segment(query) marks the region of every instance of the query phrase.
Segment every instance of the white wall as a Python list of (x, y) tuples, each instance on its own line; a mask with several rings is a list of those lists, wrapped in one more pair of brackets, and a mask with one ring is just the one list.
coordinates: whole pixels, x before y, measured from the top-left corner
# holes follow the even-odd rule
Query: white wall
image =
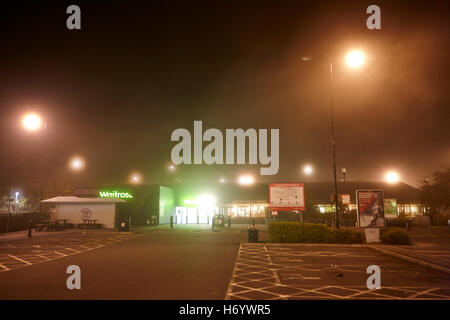
[(88, 208), (91, 210), (92, 214), (90, 218), (88, 218), (92, 220), (97, 219), (97, 223), (103, 224), (104, 228), (115, 228), (115, 203), (58, 203), (56, 206), (56, 213), (57, 219), (68, 219), (70, 223), (82, 223), (83, 221), (80, 216), (80, 211), (84, 208)]

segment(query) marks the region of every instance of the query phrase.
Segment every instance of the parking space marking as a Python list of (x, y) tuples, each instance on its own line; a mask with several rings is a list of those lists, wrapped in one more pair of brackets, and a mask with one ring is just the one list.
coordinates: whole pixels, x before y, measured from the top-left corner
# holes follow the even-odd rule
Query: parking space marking
[(10, 269), (1, 264), (0, 263), (0, 267), (3, 268), (4, 271), (9, 271)]
[(25, 260), (11, 254), (8, 254), (8, 256), (14, 259), (24, 263), (28, 265), (31, 265), (31, 263)]
[[(10, 243), (0, 243), (0, 273), (40, 263), (54, 260), (100, 248), (110, 244), (115, 244), (139, 236), (136, 234), (128, 234), (124, 235), (120, 234), (102, 233), (90, 233), (83, 232), (78, 238), (72, 236), (66, 237), (61, 233), (61, 238), (53, 237), (47, 237), (28, 239), (10, 240), (16, 242)], [(33, 244), (28, 242), (33, 240)]]
[[(284, 248), (280, 245), (240, 244), (237, 257), (225, 299), (230, 300), (252, 300), (257, 299), (266, 300), (307, 299), (387, 299), (391, 300), (406, 299), (413, 300), (436, 299), (450, 299), (450, 287), (432, 287), (384, 286), (380, 289), (370, 290), (366, 286), (344, 285), (339, 284), (333, 285), (324, 285), (318, 272), (337, 271), (342, 271), (354, 273), (365, 269), (366, 265), (351, 264), (333, 265), (320, 267), (306, 263), (298, 259), (299, 255), (313, 259), (317, 257), (332, 257), (337, 259), (348, 258), (363, 258), (379, 257), (363, 250), (355, 251), (331, 252), (319, 247), (315, 250), (309, 246), (309, 250), (293, 250), (294, 246), (287, 244)], [(389, 270), (385, 272), (402, 272), (399, 270)]]

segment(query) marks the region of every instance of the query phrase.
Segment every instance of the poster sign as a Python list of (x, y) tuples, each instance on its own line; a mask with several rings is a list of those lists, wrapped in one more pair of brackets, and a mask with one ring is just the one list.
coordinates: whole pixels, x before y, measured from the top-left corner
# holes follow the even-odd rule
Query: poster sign
[(397, 200), (395, 199), (384, 199), (384, 203), (385, 215), (387, 217), (397, 217)]
[(272, 215), (273, 216), (277, 216), (278, 214), (278, 212), (276, 211), (271, 211)]
[(305, 210), (304, 184), (300, 183), (274, 183), (269, 185), (269, 193), (270, 211), (286, 211)]
[(341, 200), (340, 198), (342, 205), (344, 205), (345, 206), (350, 204), (350, 194), (341, 194), (340, 196)]
[(382, 190), (356, 190), (357, 209), (358, 225), (361, 228), (385, 228), (384, 203), (384, 196)]

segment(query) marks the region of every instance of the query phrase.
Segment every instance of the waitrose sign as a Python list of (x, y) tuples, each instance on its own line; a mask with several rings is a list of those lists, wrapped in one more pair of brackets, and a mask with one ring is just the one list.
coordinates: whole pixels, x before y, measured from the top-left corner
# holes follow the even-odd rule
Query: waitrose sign
[(132, 199), (133, 197), (129, 192), (125, 192), (116, 190), (111, 190), (113, 191), (100, 191), (99, 194), (101, 198), (107, 198)]

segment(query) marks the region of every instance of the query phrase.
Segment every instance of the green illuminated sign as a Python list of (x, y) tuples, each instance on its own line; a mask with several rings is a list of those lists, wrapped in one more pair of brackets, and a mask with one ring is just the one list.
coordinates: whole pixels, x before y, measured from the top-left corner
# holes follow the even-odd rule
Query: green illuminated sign
[(385, 215), (390, 216), (397, 216), (397, 200), (395, 199), (386, 199), (388, 198), (384, 199), (384, 205)]
[(129, 192), (125, 192), (114, 190), (112, 191), (100, 191), (100, 193), (99, 193), (101, 198), (107, 198), (132, 199), (133, 197)]

